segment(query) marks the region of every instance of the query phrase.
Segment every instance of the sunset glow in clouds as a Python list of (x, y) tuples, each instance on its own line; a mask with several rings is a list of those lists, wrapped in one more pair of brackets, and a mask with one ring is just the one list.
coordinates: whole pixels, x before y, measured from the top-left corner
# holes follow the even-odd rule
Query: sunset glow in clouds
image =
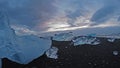
[[(81, 0), (30, 0), (19, 0), (21, 1), (15, 0), (0, 0), (0, 7), (8, 12), (8, 17), (9, 15), (11, 25), (16, 31), (17, 32), (21, 34), (27, 33), (28, 34), (33, 34), (37, 35), (42, 33), (46, 33), (59, 31), (77, 31), (79, 32), (80, 30), (98, 28), (104, 31), (104, 29), (108, 29), (106, 32), (110, 32), (111, 31), (107, 28), (111, 28), (115, 31), (112, 33), (120, 32), (120, 30), (114, 30), (114, 28), (116, 29), (120, 28), (120, 1), (118, 0)], [(90, 30), (89, 32), (91, 32)]]

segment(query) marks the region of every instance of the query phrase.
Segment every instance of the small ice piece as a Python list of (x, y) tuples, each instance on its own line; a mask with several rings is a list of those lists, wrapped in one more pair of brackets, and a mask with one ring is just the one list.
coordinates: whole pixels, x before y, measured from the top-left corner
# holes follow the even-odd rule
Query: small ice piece
[(74, 46), (81, 45), (85, 44), (85, 42), (83, 38), (78, 38), (74, 40), (73, 39), (74, 45)]
[(87, 44), (94, 45), (100, 44), (100, 41), (95, 37), (91, 37), (88, 36), (84, 37), (79, 37), (73, 40), (74, 46)]
[(71, 41), (72, 40), (74, 36), (73, 36), (72, 32), (67, 32), (69, 33), (64, 33), (56, 34), (53, 36), (53, 40), (60, 41)]
[(115, 38), (109, 38), (108, 41), (110, 42), (114, 42), (115, 40)]
[(96, 64), (95, 62), (94, 66), (98, 65)]
[(58, 48), (54, 47), (51, 47), (51, 48), (47, 50), (45, 54), (46, 54), (48, 58), (57, 59), (58, 58), (57, 51), (58, 53)]
[(92, 44), (92, 45), (96, 45), (100, 44), (100, 41), (98, 39), (96, 42), (95, 40)]
[(90, 65), (93, 64), (89, 62), (88, 64)]
[(118, 55), (118, 51), (113, 51), (113, 55)]

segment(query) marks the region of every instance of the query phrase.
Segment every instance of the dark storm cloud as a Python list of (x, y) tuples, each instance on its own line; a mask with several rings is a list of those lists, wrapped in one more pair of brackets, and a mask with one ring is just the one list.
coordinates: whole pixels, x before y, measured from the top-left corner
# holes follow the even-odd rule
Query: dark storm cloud
[(120, 11), (119, 9), (120, 9), (119, 5), (120, 7), (120, 1), (118, 0), (106, 0), (102, 2), (104, 3), (104, 6), (103, 7), (97, 10), (94, 14), (91, 19), (91, 21), (93, 21), (97, 23), (103, 23), (107, 21), (114, 16), (117, 16)]
[(115, 7), (113, 6), (106, 6), (108, 7), (103, 7), (97, 11), (96, 10), (96, 14), (95, 12), (91, 19), (91, 21), (94, 21), (99, 23), (100, 22), (104, 22), (110, 19), (108, 18), (111, 18), (111, 14), (114, 13), (115, 9)]

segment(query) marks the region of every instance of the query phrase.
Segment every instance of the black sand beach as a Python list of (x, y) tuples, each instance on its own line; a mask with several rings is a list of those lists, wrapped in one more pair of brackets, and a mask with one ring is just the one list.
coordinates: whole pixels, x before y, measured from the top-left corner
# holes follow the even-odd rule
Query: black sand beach
[[(74, 45), (69, 42), (71, 41), (66, 42), (64, 41), (61, 42), (57, 41), (53, 41), (52, 46), (54, 46), (58, 48), (59, 49), (58, 54), (58, 59), (53, 59), (47, 58), (47, 56), (45, 54), (42, 56), (36, 59), (30, 63), (26, 65), (19, 64), (11, 61), (7, 59), (4, 59), (2, 60), (3, 64), (3, 68), (120, 68), (120, 39), (117, 39), (113, 42), (108, 42), (106, 38), (101, 38), (101, 43), (98, 45), (86, 45), (72, 46)], [(117, 55), (113, 54), (114, 51), (117, 51), (118, 53)]]

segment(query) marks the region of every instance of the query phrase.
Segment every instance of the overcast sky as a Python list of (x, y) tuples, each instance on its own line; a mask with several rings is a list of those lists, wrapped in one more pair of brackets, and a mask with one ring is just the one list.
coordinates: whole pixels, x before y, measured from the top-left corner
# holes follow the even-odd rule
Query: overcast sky
[[(78, 33), (79, 33), (81, 29), (83, 31), (85, 30), (89, 33), (90, 32), (92, 31), (92, 33), (95, 28), (98, 34), (99, 33), (97, 30), (97, 29), (101, 29), (101, 34), (103, 30), (103, 32), (107, 32), (108, 31), (110, 33), (119, 32), (120, 34), (120, 30), (116, 30), (116, 28), (119, 29), (120, 27), (120, 0), (0, 0), (0, 8), (6, 10), (9, 17), (11, 26), (16, 30), (16, 32), (24, 34), (24, 33), (35, 34), (49, 33), (59, 31), (59, 32), (64, 31), (74, 31)], [(89, 29), (89, 31), (86, 30), (87, 29)], [(103, 29), (107, 29), (106, 31)]]

